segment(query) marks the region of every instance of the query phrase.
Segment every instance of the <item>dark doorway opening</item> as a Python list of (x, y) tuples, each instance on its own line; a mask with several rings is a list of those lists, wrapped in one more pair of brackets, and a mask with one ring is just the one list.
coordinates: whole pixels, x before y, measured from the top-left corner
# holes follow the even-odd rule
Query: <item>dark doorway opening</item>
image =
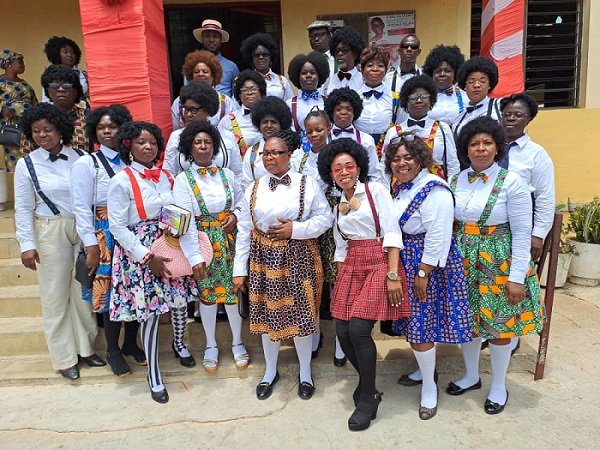
[[(183, 78), (181, 70), (185, 55), (189, 52), (203, 48), (193, 35), (193, 30), (200, 27), (203, 20), (210, 18), (220, 21), (230, 35), (230, 40), (222, 45), (221, 51), (223, 55), (236, 63), (240, 70), (247, 69), (239, 51), (241, 43), (246, 37), (258, 32), (267, 32), (281, 45), (281, 18), (279, 2), (259, 2), (255, 3), (230, 3), (186, 5), (165, 5), (165, 15), (172, 99), (177, 96), (183, 83)], [(273, 70), (278, 73), (282, 73), (281, 61), (273, 61)]]

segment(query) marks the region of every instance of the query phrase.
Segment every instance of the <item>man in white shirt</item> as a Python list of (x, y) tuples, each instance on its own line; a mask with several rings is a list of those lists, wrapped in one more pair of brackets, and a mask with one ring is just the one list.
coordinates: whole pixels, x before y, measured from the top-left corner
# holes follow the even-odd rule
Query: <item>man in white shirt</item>
[(327, 84), (322, 87), (322, 93), (326, 96), (337, 88), (346, 87), (358, 92), (363, 83), (362, 73), (358, 69), (358, 65), (361, 53), (366, 45), (362, 36), (354, 29), (350, 27), (344, 27), (337, 31), (332, 37), (330, 44), (330, 50), (338, 66), (337, 72), (331, 74)]
[(423, 72), (416, 63), (417, 59), (421, 52), (420, 41), (415, 34), (409, 34), (403, 38), (399, 46), (399, 52), (400, 58), (395, 63), (390, 65), (389, 72), (386, 77), (386, 81), (392, 90), (399, 92), (405, 82), (413, 76), (419, 75)]
[(328, 62), (330, 71), (329, 74), (334, 74), (338, 69), (337, 64), (330, 50), (331, 30), (329, 22), (320, 20), (316, 20), (307, 26), (309, 41), (312, 50), (322, 53)]

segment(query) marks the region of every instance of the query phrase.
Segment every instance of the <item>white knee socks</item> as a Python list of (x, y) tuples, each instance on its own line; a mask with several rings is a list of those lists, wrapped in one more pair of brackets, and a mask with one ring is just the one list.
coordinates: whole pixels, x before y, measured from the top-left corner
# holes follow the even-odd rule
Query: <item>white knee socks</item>
[(506, 403), (507, 395), (505, 381), (508, 368), (510, 362), (512, 346), (510, 344), (506, 345), (495, 345), (491, 343), (489, 345), (490, 358), (492, 374), (492, 381), (488, 398), (491, 401), (502, 405)]
[(312, 335), (302, 337), (294, 337), (294, 343), (299, 362), (299, 374), (301, 382), (307, 382), (314, 385), (312, 377), (311, 366), (312, 340)]
[(339, 341), (336, 335), (335, 342), (335, 358), (339, 359), (343, 359), (345, 356), (345, 354), (342, 349)]
[[(268, 334), (261, 334), (263, 349), (265, 360), (265, 374), (262, 380), (262, 382), (272, 383), (273, 379), (274, 379), (277, 372), (277, 363), (280, 347), (280, 341), (272, 342)], [(309, 356), (310, 359), (310, 353)]]
[(429, 350), (421, 352), (413, 349), (414, 354), (419, 366), (422, 375), (423, 381), (421, 392), (421, 406), (428, 408), (434, 408), (437, 404), (437, 386), (434, 380), (434, 376), (436, 359), (436, 351), (435, 346)]
[(479, 379), (479, 361), (481, 350), (482, 339), (480, 338), (474, 338), (473, 341), (461, 344), (463, 358), (466, 371), (462, 379), (456, 381), (455, 384), (462, 388), (467, 388), (477, 383)]
[(216, 327), (217, 305), (207, 305), (199, 302), (199, 309), (203, 327), (205, 332), (206, 342), (206, 348), (217, 347), (216, 336)]

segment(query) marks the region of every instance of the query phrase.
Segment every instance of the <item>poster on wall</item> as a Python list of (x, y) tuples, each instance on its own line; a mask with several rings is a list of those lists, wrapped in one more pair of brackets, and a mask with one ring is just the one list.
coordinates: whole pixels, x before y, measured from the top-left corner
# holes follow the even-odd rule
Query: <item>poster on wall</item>
[(388, 50), (390, 57), (390, 65), (394, 64), (398, 59), (398, 47), (401, 41), (406, 35), (415, 33), (415, 15), (414, 11), (408, 11), (392, 14), (385, 14), (371, 15), (367, 16), (368, 36), (369, 45), (374, 45)]

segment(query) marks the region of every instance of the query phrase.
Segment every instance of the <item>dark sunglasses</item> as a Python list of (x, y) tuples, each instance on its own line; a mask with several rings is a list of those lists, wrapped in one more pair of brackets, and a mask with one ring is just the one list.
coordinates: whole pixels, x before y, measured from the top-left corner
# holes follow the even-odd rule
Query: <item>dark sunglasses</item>
[(262, 57), (267, 58), (271, 56), (272, 55), (268, 52), (258, 52), (254, 54), (253, 53), (253, 57), (258, 58)]
[(71, 83), (61, 83), (51, 82), (53, 83), (49, 83), (48, 86), (50, 89), (57, 90), (62, 87), (65, 90), (70, 90), (73, 88), (73, 84)]
[(400, 47), (404, 49), (409, 49), (409, 48), (414, 50), (418, 50), (420, 48), (420, 44), (406, 43), (405, 44), (401, 44)]

